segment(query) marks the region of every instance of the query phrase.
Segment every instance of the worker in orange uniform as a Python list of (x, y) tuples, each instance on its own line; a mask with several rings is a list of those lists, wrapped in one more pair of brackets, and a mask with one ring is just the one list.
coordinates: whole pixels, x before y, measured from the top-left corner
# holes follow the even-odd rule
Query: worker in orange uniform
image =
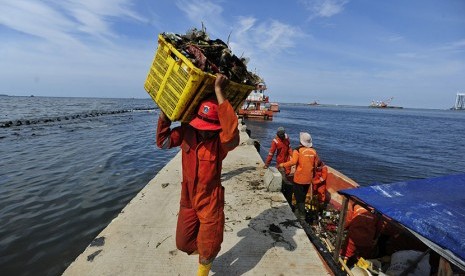
[[(265, 162), (264, 169), (268, 168), (270, 164), (276, 151), (276, 163), (277, 165), (281, 163), (287, 162), (292, 154), (292, 150), (290, 146), (290, 139), (285, 131), (284, 127), (278, 127), (277, 131), (276, 136), (272, 141), (270, 149), (267, 157)], [(289, 175), (290, 171), (290, 166), (285, 168), (286, 175)]]
[(229, 151), (233, 150), (239, 143), (238, 119), (233, 108), (222, 92), (228, 79), (223, 75), (217, 73), (214, 87), (216, 99), (208, 99), (201, 102), (195, 118), (188, 123), (182, 123), (177, 127), (170, 129), (171, 122), (162, 111), (159, 116), (157, 132), (157, 146), (164, 149), (180, 146), (182, 153), (182, 177), (181, 196), (176, 233), (176, 244), (178, 249), (189, 254), (199, 254), (199, 262), (198, 275), (208, 275), (213, 261), (220, 250), (223, 237), (225, 219), (224, 214), (224, 188), (221, 184), (222, 161)]
[(306, 195), (312, 183), (315, 168), (319, 161), (318, 155), (316, 151), (313, 147), (312, 138), (310, 134), (302, 131), (299, 136), (300, 144), (293, 152), (290, 161), (284, 163), (280, 163), (278, 167), (284, 168), (296, 165), (296, 170), (293, 177), (294, 189), (294, 193), (296, 200), (296, 206), (295, 211), (296, 217), (300, 220), (305, 220), (306, 215), (305, 204)]
[[(290, 139), (285, 131), (284, 127), (278, 127), (277, 131), (276, 136), (272, 141), (270, 149), (267, 157), (265, 162), (264, 169), (268, 168), (270, 164), (276, 151), (276, 166), (281, 163), (287, 162), (292, 154), (292, 150), (290, 144)], [(282, 190), (283, 194), (293, 209), (292, 202), (292, 189), (293, 191), (292, 182), (292, 178), (290, 175), (291, 171), (291, 167), (285, 167), (282, 173), (283, 177), (283, 181)]]
[(378, 233), (378, 222), (379, 220), (372, 212), (358, 204), (352, 204), (349, 207), (346, 219), (345, 226), (344, 226), (347, 231), (347, 237), (341, 249), (341, 255), (348, 265), (352, 265), (357, 262), (358, 258), (362, 257), (365, 258), (371, 258), (375, 250), (375, 246)]
[(320, 211), (323, 209), (326, 202), (326, 181), (328, 173), (328, 167), (320, 160), (317, 165), (315, 169), (315, 174), (312, 183), (312, 195), (317, 195), (318, 202)]

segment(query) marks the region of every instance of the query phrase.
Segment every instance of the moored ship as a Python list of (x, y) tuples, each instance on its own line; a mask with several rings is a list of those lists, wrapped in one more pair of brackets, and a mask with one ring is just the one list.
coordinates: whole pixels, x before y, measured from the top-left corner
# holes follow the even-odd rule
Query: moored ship
[(265, 90), (267, 89), (266, 84), (263, 82), (257, 85), (255, 90), (251, 92), (244, 102), (242, 106), (238, 111), (238, 116), (245, 119), (252, 118), (266, 120), (272, 120), (274, 112), (279, 112), (279, 103), (269, 103), (269, 97), (265, 95)]
[(401, 109), (404, 107), (396, 106), (391, 106), (390, 104), (394, 97), (390, 97), (389, 99), (381, 101), (376, 101), (376, 103), (373, 99), (371, 103), (369, 106), (369, 107), (374, 108), (394, 108)]

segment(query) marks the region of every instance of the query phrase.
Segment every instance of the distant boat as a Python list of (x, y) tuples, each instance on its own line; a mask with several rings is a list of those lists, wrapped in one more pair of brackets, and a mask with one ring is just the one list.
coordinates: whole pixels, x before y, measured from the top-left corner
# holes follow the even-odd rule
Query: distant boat
[(319, 105), (317, 101), (314, 101), (308, 104), (308, 105), (312, 106), (316, 106)]
[(279, 103), (269, 103), (269, 97), (265, 96), (264, 92), (267, 88), (265, 83), (263, 82), (258, 84), (255, 90), (248, 96), (244, 102), (242, 107), (238, 111), (238, 116), (245, 119), (250, 118), (265, 120), (273, 120), (273, 112), (279, 112)]
[(274, 112), (280, 112), (279, 104), (277, 103), (270, 103), (270, 107), (269, 109)]
[(374, 108), (396, 108), (401, 109), (404, 107), (395, 106), (391, 106), (390, 103), (393, 99), (395, 97), (392, 97), (388, 99), (383, 101), (376, 101), (376, 103), (373, 99), (371, 103), (369, 106), (369, 107)]

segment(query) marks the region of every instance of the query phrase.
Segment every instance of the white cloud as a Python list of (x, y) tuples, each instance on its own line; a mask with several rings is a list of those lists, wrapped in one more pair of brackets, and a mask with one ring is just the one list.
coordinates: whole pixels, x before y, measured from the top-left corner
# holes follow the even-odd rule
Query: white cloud
[(280, 52), (288, 48), (294, 47), (296, 39), (304, 34), (297, 28), (287, 24), (275, 20), (271, 20), (273, 21), (261, 23), (255, 30), (255, 34), (258, 39), (257, 43), (258, 42), (263, 42), (257, 46), (268, 52)]
[(256, 18), (252, 17), (240, 17), (239, 20), (238, 25), (236, 28), (238, 34), (243, 34), (249, 31), (255, 24), (257, 20)]
[(201, 23), (205, 24), (207, 31), (211, 36), (215, 35), (226, 42), (229, 40), (229, 45), (235, 55), (247, 57), (251, 59), (252, 63), (265, 58), (269, 60), (274, 56), (294, 47), (297, 40), (303, 36), (303, 32), (297, 27), (272, 19), (260, 20), (252, 16), (238, 16), (236, 22), (232, 23), (230, 19), (225, 17), (222, 6), (207, 0), (195, 0), (191, 1), (183, 0), (178, 0), (176, 3), (177, 7), (186, 15), (191, 22), (197, 25)]
[(70, 16), (70, 19), (76, 22), (78, 30), (91, 36), (104, 38), (105, 37), (115, 37), (118, 35), (112, 29), (112, 24), (113, 20), (110, 20), (111, 16), (123, 21), (130, 20), (134, 20), (144, 22), (148, 21), (130, 9), (132, 0), (101, 0), (97, 1), (93, 0), (61, 0), (56, 3), (60, 3), (64, 9), (66, 14)]
[(30, 35), (44, 39), (55, 44), (75, 44), (83, 43), (87, 37), (91, 37), (99, 39), (103, 39), (118, 36), (112, 29), (112, 20), (109, 20), (110, 17), (117, 17), (121, 19), (129, 19), (141, 21), (146, 21), (130, 9), (130, 0), (102, 0), (98, 1), (88, 0), (34, 1), (25, 1), (5, 0), (0, 3), (0, 9), (2, 12), (0, 15), (0, 24), (17, 31)]
[(444, 45), (438, 48), (439, 51), (443, 51), (460, 52), (465, 52), (465, 39), (461, 39), (463, 40), (460, 40), (444, 44)]
[[(276, 20), (270, 20), (260, 21), (253, 17), (239, 17), (239, 20), (234, 24), (229, 46), (237, 56), (242, 56), (251, 59), (247, 66), (249, 70), (257, 74), (266, 79), (268, 76), (262, 75), (266, 69), (271, 66), (275, 66), (278, 59), (282, 58), (282, 53), (292, 50), (303, 35), (299, 28)], [(280, 66), (286, 66), (281, 63)], [(254, 70), (258, 67), (258, 71)]]
[(392, 35), (383, 39), (381, 40), (385, 41), (390, 42), (395, 42), (403, 40), (403, 37), (400, 35)]
[(7, 1), (0, 2), (0, 9), (2, 12), (0, 15), (0, 24), (22, 33), (42, 38), (49, 41), (62, 41), (73, 42), (75, 39), (69, 34), (66, 31), (74, 26), (74, 23), (67, 19), (54, 9), (48, 5), (38, 2), (14, 1)]
[(412, 52), (400, 52), (402, 53), (398, 53), (394, 55), (401, 58), (406, 58), (411, 59), (424, 57), (422, 56), (418, 53)]
[(221, 6), (214, 3), (210, 1), (202, 0), (179, 0), (175, 2), (177, 7), (184, 12), (188, 19), (198, 28), (200, 28), (202, 22), (207, 29), (207, 32), (211, 35), (218, 35), (221, 33), (221, 29), (226, 26), (222, 17), (223, 8)]
[(343, 11), (344, 5), (348, 3), (348, 0), (301, 0), (301, 2), (306, 8), (310, 13), (310, 19), (321, 17), (330, 17), (340, 13)]
[(260, 22), (255, 18), (251, 17), (240, 17), (238, 22), (234, 30), (238, 30), (232, 34), (233, 39), (230, 47), (236, 48), (240, 51), (244, 51), (254, 54), (262, 53), (262, 56), (276, 55), (286, 50), (294, 47), (299, 38), (303, 36), (303, 32), (298, 28), (281, 22), (276, 20), (268, 20)]
[[(128, 47), (138, 40), (130, 42), (121, 39), (114, 23), (124, 21), (147, 22), (144, 18), (135, 13), (129, 0), (105, 0), (93, 1), (69, 0), (29, 1), (1, 0), (0, 5), (0, 24), (11, 30), (3, 33), (2, 42), (0, 46), (0, 76), (0, 89), (20, 94), (29, 91), (44, 95), (57, 95), (94, 96), (98, 94), (108, 96), (118, 96), (114, 92), (116, 86), (122, 93), (134, 93), (134, 91), (143, 91), (142, 85), (149, 62), (153, 57), (152, 44), (144, 44)], [(130, 86), (142, 89), (131, 91)]]

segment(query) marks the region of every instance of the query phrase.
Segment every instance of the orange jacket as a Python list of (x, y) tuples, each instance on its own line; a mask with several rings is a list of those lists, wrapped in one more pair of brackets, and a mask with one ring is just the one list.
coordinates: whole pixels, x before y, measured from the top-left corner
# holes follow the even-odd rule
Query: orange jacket
[(290, 161), (280, 164), (284, 167), (289, 167), (297, 164), (296, 169), (294, 175), (294, 183), (299, 184), (311, 184), (313, 179), (315, 166), (319, 163), (319, 158), (317, 153), (315, 149), (301, 146), (294, 150)]
[(323, 183), (327, 178), (328, 170), (327, 166), (324, 165), (316, 167), (315, 172), (312, 183), (315, 185), (318, 184)]
[(266, 160), (265, 163), (266, 166), (269, 166), (271, 162), (275, 152), (276, 152), (276, 163), (277, 165), (281, 163), (283, 163), (289, 161), (289, 158), (292, 154), (292, 150), (290, 146), (290, 142), (289, 138), (287, 134), (285, 134), (285, 139), (280, 139), (277, 135), (272, 141), (271, 146)]
[[(221, 185), (221, 180), (222, 160), (226, 157), (227, 153), (236, 147), (239, 143), (238, 119), (229, 101), (225, 100), (218, 108), (219, 119), (222, 129), (218, 135), (206, 141), (200, 142), (197, 138), (196, 130), (188, 124), (182, 123), (180, 126), (170, 129), (171, 122), (158, 119), (157, 138), (157, 146), (161, 148), (170, 148), (180, 146), (182, 151), (182, 175), (181, 206), (193, 208), (206, 214), (213, 212), (219, 207), (214, 204), (210, 204), (210, 195), (214, 187)], [(201, 209), (206, 209), (204, 213)]]
[(359, 205), (354, 205), (348, 212), (345, 225), (345, 228), (348, 229), (348, 238), (352, 240), (356, 247), (357, 246), (368, 247), (373, 246), (373, 241), (375, 237), (377, 230), (377, 224), (378, 220), (375, 215), (368, 210), (363, 207)]

